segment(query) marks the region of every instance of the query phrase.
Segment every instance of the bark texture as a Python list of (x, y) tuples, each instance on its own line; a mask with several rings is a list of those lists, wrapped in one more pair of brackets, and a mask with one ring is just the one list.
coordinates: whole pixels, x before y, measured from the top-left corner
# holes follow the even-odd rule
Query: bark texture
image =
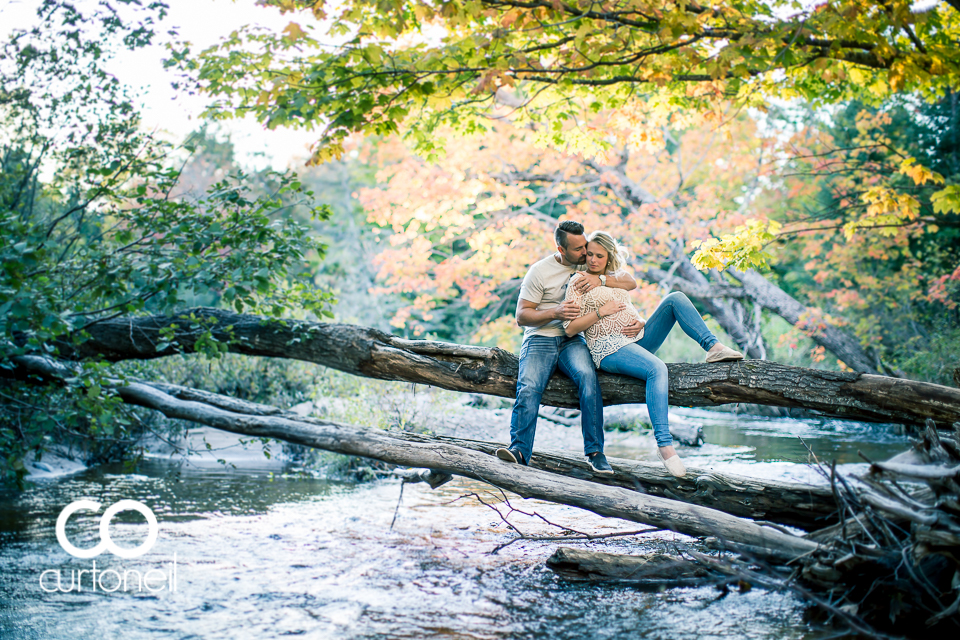
[[(557, 451), (537, 449), (532, 457), (530, 467), (596, 483), (620, 487), (687, 503), (709, 507), (742, 517), (779, 523), (811, 531), (819, 529), (837, 521), (836, 505), (829, 487), (807, 485), (721, 473), (690, 467), (685, 478), (676, 478), (667, 473), (662, 464), (607, 457), (615, 473), (609, 476), (594, 475), (582, 456)], [(410, 434), (404, 438), (448, 443), (492, 455), (501, 444), (444, 437), (430, 437)]]
[(201, 402), (180, 400), (150, 385), (136, 383), (117, 389), (126, 402), (159, 411), (170, 418), (185, 420), (244, 435), (277, 439), (330, 451), (372, 458), (404, 466), (415, 466), (476, 479), (528, 498), (535, 498), (580, 507), (598, 514), (643, 523), (693, 536), (717, 536), (733, 542), (766, 548), (774, 548), (799, 556), (817, 550), (817, 543), (716, 510), (560, 475), (501, 461), (496, 457), (451, 444), (435, 442), (405, 442), (381, 430), (316, 420), (308, 423), (283, 417), (242, 414), (224, 410)]
[(658, 586), (662, 585), (677, 586), (688, 584), (699, 584), (708, 579), (718, 577), (703, 566), (680, 557), (656, 554), (645, 556), (620, 555), (566, 547), (559, 547), (546, 561), (547, 566), (560, 576), (572, 580), (594, 581), (598, 580), (624, 582), (639, 585)]
[[(101, 357), (110, 361), (148, 359), (195, 351), (207, 327), (232, 352), (250, 355), (299, 359), (366, 377), (420, 383), (458, 391), (514, 398), (518, 363), (516, 356), (500, 349), (424, 341), (404, 340), (370, 328), (351, 325), (274, 320), (213, 309), (193, 309), (178, 317), (154, 316), (99, 322), (88, 329), (91, 338), (77, 346), (67, 343), (59, 345), (60, 355), (71, 358)], [(714, 406), (731, 403), (751, 403), (785, 407), (800, 407), (830, 416), (874, 422), (922, 425), (928, 417), (943, 425), (960, 421), (960, 390), (945, 386), (869, 374), (830, 372), (752, 360), (717, 364), (670, 364), (670, 404), (681, 406)], [(605, 405), (645, 402), (644, 381), (600, 372)], [(558, 371), (550, 381), (542, 403), (562, 407), (578, 407), (574, 384)], [(173, 327), (173, 341), (161, 338), (161, 329)]]

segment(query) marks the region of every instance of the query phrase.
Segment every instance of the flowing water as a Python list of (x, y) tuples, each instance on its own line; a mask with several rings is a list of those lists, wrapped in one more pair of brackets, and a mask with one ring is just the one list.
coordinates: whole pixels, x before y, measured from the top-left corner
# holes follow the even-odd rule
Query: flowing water
[[(497, 513), (477, 499), (494, 504), (499, 498), (482, 484), (459, 479), (433, 492), (423, 485), (405, 485), (399, 508), (400, 482), (394, 478), (364, 483), (334, 482), (278, 463), (240, 458), (236, 468), (153, 459), (131, 474), (107, 466), (36, 484), (24, 492), (0, 492), (0, 639), (7, 640), (48, 639), (273, 638), (542, 638), (547, 639), (614, 638), (816, 638), (831, 633), (811, 619), (809, 608), (797, 596), (760, 589), (721, 591), (714, 587), (680, 588), (662, 591), (573, 583), (556, 577), (543, 562), (561, 542), (520, 541), (491, 553), (514, 536)], [(676, 418), (703, 423), (707, 443), (699, 449), (679, 449), (689, 466), (808, 482), (817, 481), (799, 436), (824, 460), (837, 460), (847, 473), (864, 467), (858, 453), (880, 460), (904, 449), (909, 442), (887, 427), (849, 422), (760, 418), (682, 409)], [(60, 547), (54, 527), (64, 506), (80, 499), (93, 499), (106, 507), (124, 499), (142, 500), (159, 520), (159, 539), (146, 555), (125, 560), (107, 552), (91, 560), (71, 557)], [(512, 506), (578, 530), (605, 533), (638, 529), (636, 523), (606, 519), (569, 507), (513, 498)], [(670, 532), (572, 545), (624, 553), (667, 552), (690, 540)], [(126, 510), (115, 517), (107, 533), (121, 547), (132, 548), (144, 541), (149, 526), (141, 515)], [(98, 541), (98, 515), (79, 511), (66, 526), (67, 538), (79, 548), (93, 547)], [(650, 460), (650, 436), (608, 433), (608, 454)], [(512, 513), (509, 520), (528, 535), (555, 535), (559, 532), (539, 518)], [(63, 592), (81, 570), (79, 589)], [(94, 562), (100, 584), (90, 586)]]

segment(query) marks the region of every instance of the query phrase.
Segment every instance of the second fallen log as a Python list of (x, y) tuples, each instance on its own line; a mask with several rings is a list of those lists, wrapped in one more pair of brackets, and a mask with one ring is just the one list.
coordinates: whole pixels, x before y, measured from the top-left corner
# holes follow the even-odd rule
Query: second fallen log
[(366, 457), (404, 466), (421, 467), (480, 480), (520, 495), (583, 508), (601, 515), (629, 520), (694, 536), (715, 536), (733, 542), (774, 549), (799, 556), (815, 551), (819, 545), (808, 540), (715, 510), (615, 487), (606, 486), (504, 462), (492, 456), (449, 444), (405, 442), (376, 429), (316, 421), (308, 423), (277, 417), (233, 413), (199, 402), (179, 400), (151, 386), (135, 383), (117, 389), (126, 402), (157, 410), (170, 418), (181, 419), (248, 436), (270, 438), (335, 452)]

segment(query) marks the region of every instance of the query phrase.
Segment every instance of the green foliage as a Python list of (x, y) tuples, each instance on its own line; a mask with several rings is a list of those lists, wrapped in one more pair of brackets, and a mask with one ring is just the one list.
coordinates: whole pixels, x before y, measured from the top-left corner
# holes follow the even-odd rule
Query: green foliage
[(127, 375), (196, 388), (253, 402), (288, 408), (311, 399), (317, 387), (326, 381), (326, 370), (318, 365), (296, 361), (285, 361), (268, 358), (259, 358), (226, 353), (217, 358), (208, 358), (201, 355), (179, 355), (143, 363), (130, 362), (123, 365)]
[[(776, 210), (772, 215), (786, 223), (799, 218), (803, 232), (781, 236), (772, 275), (787, 292), (832, 314), (879, 354), (886, 366), (911, 378), (953, 385), (950, 361), (960, 363), (960, 341), (946, 339), (960, 327), (960, 216), (937, 206), (944, 196), (938, 194), (955, 192), (960, 178), (960, 97), (955, 92), (932, 104), (903, 97), (874, 108), (854, 101), (825, 115), (808, 113), (792, 124), (805, 129), (805, 157), (792, 160), (787, 172), (794, 181), (774, 193)], [(885, 180), (897, 197), (911, 200), (915, 218), (896, 221), (884, 218), (886, 212), (874, 216), (872, 224), (889, 224), (872, 235), (846, 233), (851, 220), (860, 223), (868, 206), (861, 197), (875, 192), (880, 180)], [(781, 195), (789, 189), (793, 196), (788, 199)]]
[(935, 213), (956, 213), (960, 214), (960, 185), (951, 185), (932, 195), (930, 199)]
[(733, 268), (737, 269), (758, 268), (766, 267), (773, 256), (766, 250), (775, 239), (781, 225), (775, 221), (762, 222), (757, 220), (750, 220), (747, 224), (736, 228), (734, 232), (718, 239), (712, 238), (702, 242), (696, 240), (693, 245), (697, 250), (692, 260), (695, 266), (701, 270)]
[(920, 335), (909, 338), (899, 351), (897, 365), (909, 372), (913, 378), (931, 381), (948, 386), (958, 387), (956, 372), (960, 367), (960, 326), (955, 317), (951, 323), (947, 318), (933, 324), (934, 330), (926, 335)]
[[(403, 130), (422, 155), (435, 158), (445, 147), (437, 132), (445, 125), (465, 134), (486, 130), (498, 101), (517, 118), (542, 125), (542, 143), (589, 155), (609, 147), (603, 132), (583, 125), (585, 113), (618, 108), (642, 95), (669, 110), (720, 111), (722, 101), (733, 99), (741, 106), (762, 104), (768, 95), (827, 103), (853, 98), (878, 101), (898, 91), (914, 91), (932, 99), (957, 84), (960, 20), (956, 2), (940, 3), (919, 12), (907, 0), (775, 5), (754, 0), (720, 0), (707, 4), (617, 0), (600, 5), (588, 0), (531, 3), (496, 0), (429, 2), (422, 0), (319, 2), (312, 0), (267, 0), (284, 12), (302, 12), (303, 19), (276, 33), (260, 29), (242, 29), (195, 59), (188, 50), (173, 51), (170, 62), (196, 72), (204, 90), (221, 101), (214, 110), (221, 118), (251, 112), (268, 127), (325, 127), (313, 157), (319, 163), (340, 156), (350, 134), (388, 135)], [(324, 42), (312, 34), (311, 17), (331, 25)]]
[[(308, 312), (329, 316), (330, 296), (301, 277), (323, 257), (325, 246), (311, 234), (309, 219), (325, 219), (330, 210), (312, 205), (312, 195), (293, 174), (268, 173), (258, 177), (256, 193), (242, 170), (216, 180), (198, 197), (177, 196), (182, 170), (174, 163), (182, 151), (142, 131), (131, 95), (104, 67), (111, 55), (149, 44), (165, 5), (125, 6), (121, 12), (102, 4), (86, 14), (69, 4), (48, 0), (40, 7), (38, 27), (13, 33), (0, 53), (0, 367), (11, 369), (12, 359), (22, 355), (57, 356), (66, 345), (83, 341), (90, 326), (107, 319), (146, 313), (170, 313), (196, 300), (271, 316)], [(47, 436), (68, 433), (91, 442), (91, 450), (101, 449), (99, 439), (105, 437), (127, 444), (136, 441), (135, 417), (120, 406), (104, 362), (84, 362), (64, 391), (4, 382), (0, 404), (0, 477), (21, 480), (23, 454), (43, 447)], [(216, 357), (225, 351), (207, 331), (201, 345), (208, 356)], [(295, 205), (306, 211), (307, 222), (287, 214)], [(57, 418), (42, 415), (56, 410)]]

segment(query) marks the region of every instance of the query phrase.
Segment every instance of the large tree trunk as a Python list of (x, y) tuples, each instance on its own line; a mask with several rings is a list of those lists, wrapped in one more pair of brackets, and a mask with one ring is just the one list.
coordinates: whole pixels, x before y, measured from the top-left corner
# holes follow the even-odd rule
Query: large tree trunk
[(867, 354), (857, 337), (827, 322), (821, 327), (815, 329), (801, 326), (810, 309), (752, 269), (743, 271), (729, 270), (729, 274), (741, 282), (746, 296), (767, 309), (775, 313), (791, 324), (800, 328), (816, 343), (835, 355), (849, 367), (856, 371), (872, 373), (880, 373), (878, 362)]
[[(232, 352), (250, 355), (300, 359), (365, 377), (421, 383), (448, 389), (514, 398), (518, 365), (517, 357), (500, 349), (432, 342), (403, 340), (376, 330), (352, 325), (276, 320), (212, 309), (193, 309), (177, 317), (158, 316), (121, 319), (97, 323), (88, 329), (91, 338), (77, 346), (65, 342), (59, 345), (61, 355), (68, 358), (101, 357), (111, 361), (157, 358), (181, 352), (194, 352), (207, 324), (215, 337)], [(803, 408), (832, 416), (866, 421), (922, 424), (927, 417), (944, 426), (960, 420), (960, 390), (939, 385), (866, 374), (830, 372), (782, 365), (764, 360), (717, 364), (670, 364), (670, 404), (682, 406), (713, 406), (730, 403), (750, 403)], [(645, 402), (645, 384), (642, 380), (599, 373), (605, 405)], [(578, 406), (574, 384), (559, 372), (551, 380), (543, 397), (543, 404), (566, 407)], [(161, 338), (161, 329), (173, 327), (173, 341)]]
[[(646, 462), (608, 457), (615, 473), (607, 477), (594, 474), (582, 456), (566, 454), (559, 451), (536, 449), (530, 463), (531, 467), (597, 483), (621, 487), (671, 499), (714, 508), (734, 515), (796, 527), (811, 531), (820, 529), (837, 520), (836, 503), (829, 488), (741, 476), (690, 467), (686, 476), (682, 478), (672, 477), (660, 463)], [(493, 455), (500, 444), (453, 438), (410, 435), (409, 439), (448, 443)]]

